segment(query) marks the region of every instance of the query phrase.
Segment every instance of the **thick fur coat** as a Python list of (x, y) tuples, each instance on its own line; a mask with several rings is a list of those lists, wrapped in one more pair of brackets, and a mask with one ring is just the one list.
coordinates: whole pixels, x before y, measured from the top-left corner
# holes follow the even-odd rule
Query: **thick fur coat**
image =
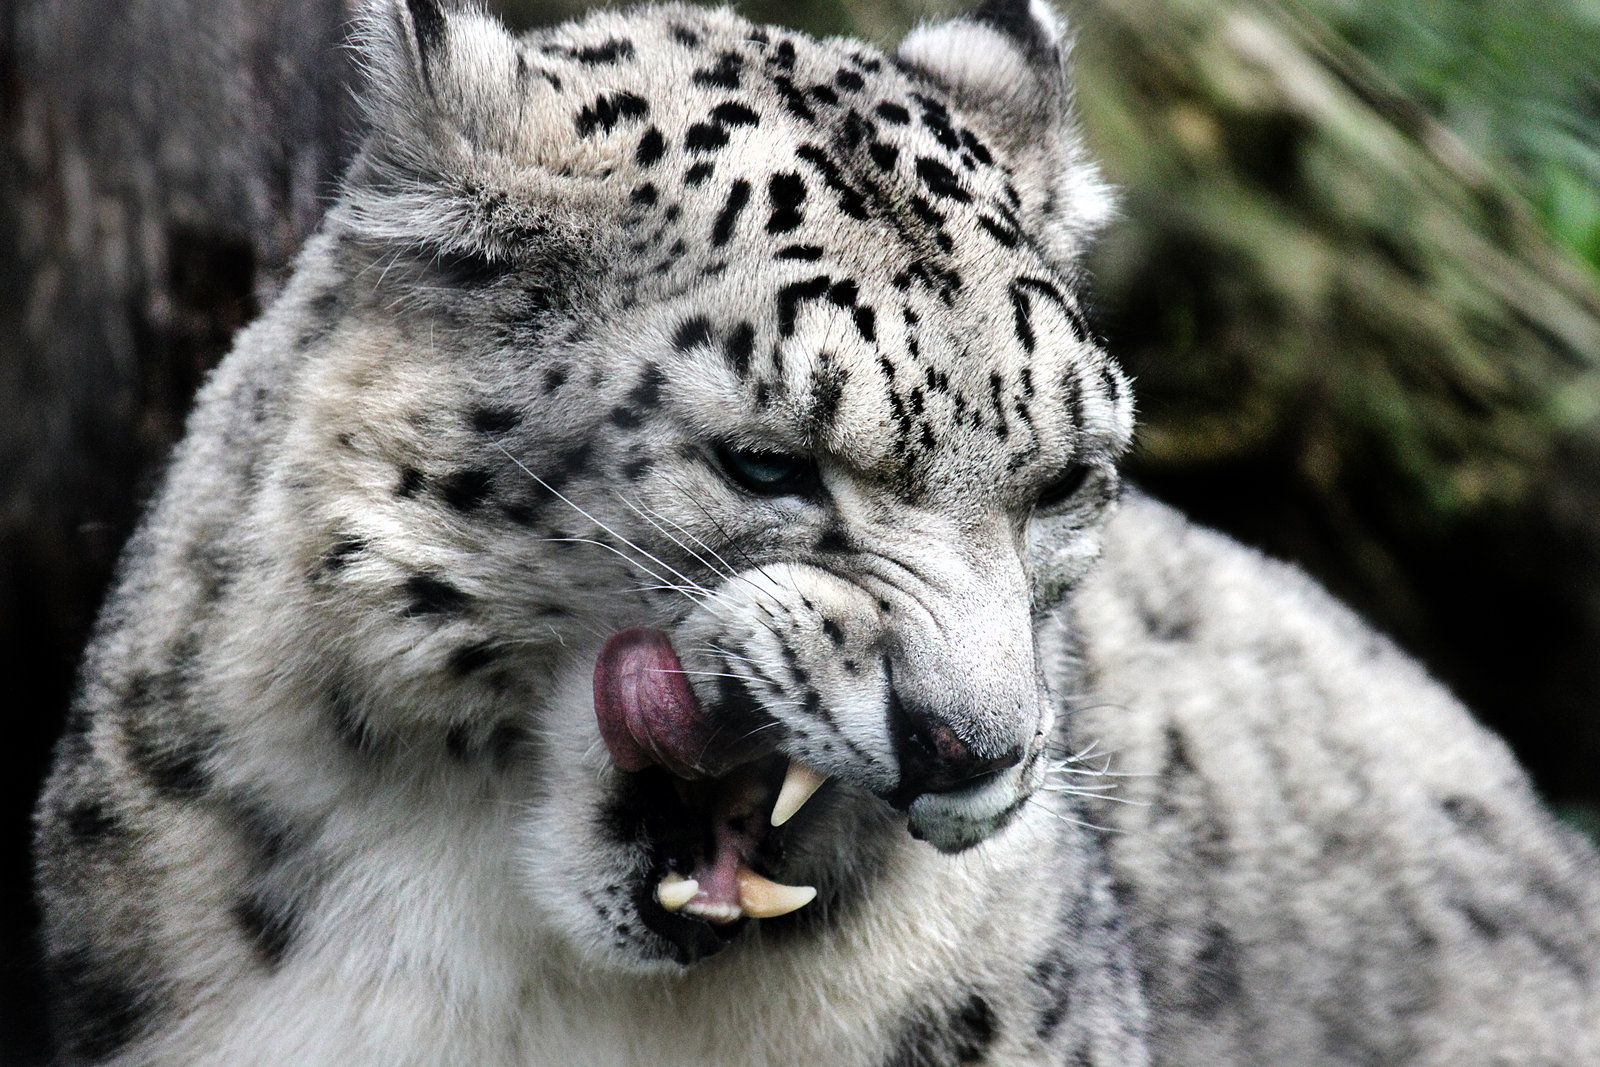
[(517, 38), (483, 15), (422, 0), (371, 0), (357, 34), (369, 134), (285, 291), (211, 378), (102, 617), (39, 816), (39, 874), (65, 1062), (131, 1064), (852, 1064), (1600, 1063), (1600, 864), (1543, 812), (1506, 752), (1421, 671), (1307, 582), (1119, 487), (1116, 462), (1133, 434), (1129, 384), (1086, 325), (1074, 260), (1110, 206), (1073, 126), (1062, 23), (1046, 4), (992, 0), (969, 16), (915, 31), (893, 56), (686, 7), (643, 8)]

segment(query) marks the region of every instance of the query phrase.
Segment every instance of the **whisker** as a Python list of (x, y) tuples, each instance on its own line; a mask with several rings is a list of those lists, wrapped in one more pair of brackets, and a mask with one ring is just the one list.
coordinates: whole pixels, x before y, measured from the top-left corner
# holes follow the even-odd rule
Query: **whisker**
[[(740, 556), (748, 570), (762, 570), (723, 525), (693, 493), (686, 492), (682, 495), (692, 504), (722, 537), (725, 543)], [(789, 607), (769, 592), (752, 582), (751, 584), (759, 594), (763, 595), (787, 614)], [(802, 595), (795, 585), (791, 574), (788, 578), (788, 585), (798, 598)]]
[(542, 539), (548, 543), (564, 543), (587, 544), (602, 548), (612, 553), (658, 582), (667, 584), (667, 579), (652, 570), (614, 546), (595, 539), (572, 537), (563, 538), (548, 538)]
[(1102, 826), (1085, 820), (1076, 818), (1054, 809), (1036, 795), (1027, 798), (1025, 802), (1038, 805), (1049, 815), (1067, 824), (1108, 834), (1118, 834), (1126, 832), (1118, 828)]
[(1047, 783), (1039, 786), (1041, 790), (1071, 795), (1092, 796), (1100, 796), (1113, 792), (1120, 787), (1120, 783), (1108, 783), (1100, 785), (1083, 786), (1069, 785), (1065, 783)]
[(726, 659), (746, 663), (758, 671), (763, 679), (769, 679), (778, 668), (776, 662), (765, 662), (748, 655), (739, 654), (729, 650), (714, 646), (712, 647), (701, 647), (694, 650), (708, 655), (720, 656)]
[(677, 674), (689, 676), (729, 678), (742, 681), (746, 680), (744, 676), (731, 673), (699, 670), (659, 668), (651, 668), (652, 673), (660, 673)]
[(691, 598), (698, 597), (715, 597), (714, 593), (700, 586), (686, 586), (674, 583), (651, 585), (642, 585), (634, 587), (636, 592), (658, 592), (665, 591), (680, 592)]
[(1098, 767), (1088, 766), (1081, 767), (1056, 764), (1052, 762), (1047, 769), (1047, 773), (1067, 775), (1079, 777), (1136, 778), (1154, 777), (1153, 772), (1111, 771), (1109, 761)]
[[(668, 522), (683, 535), (694, 541), (697, 546), (710, 554), (723, 569), (729, 578), (736, 577), (737, 573), (730, 563), (714, 549), (685, 527), (669, 516), (656, 513), (658, 517)], [(674, 483), (687, 498), (690, 494)]]
[(1112, 795), (1108, 793), (1045, 786), (1039, 791), (1052, 793), (1057, 795), (1072, 796), (1127, 805), (1135, 807), (1150, 807), (1150, 802)]
[[(496, 442), (496, 447), (521, 470), (548, 492), (566, 504), (579, 514), (628, 547), (669, 572), (681, 581), (690, 585), (696, 585), (693, 579), (677, 570), (620, 534), (571, 500), (535, 473), (513, 455), (503, 444)], [(629, 560), (642, 570), (646, 569), (635, 561)], [(663, 580), (658, 575), (650, 574), (658, 580)], [(629, 557), (617, 551), (625, 560)]]
[(648, 522), (671, 541), (679, 548), (685, 551), (704, 567), (721, 577), (726, 578), (735, 577), (731, 572), (725, 574), (663, 526), (650, 514), (618, 492), (614, 494), (622, 503)]

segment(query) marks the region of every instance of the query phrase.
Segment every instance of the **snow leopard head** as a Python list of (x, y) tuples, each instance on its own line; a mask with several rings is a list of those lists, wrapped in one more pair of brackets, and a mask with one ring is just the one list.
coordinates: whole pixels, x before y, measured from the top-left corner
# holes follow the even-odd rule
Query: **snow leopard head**
[(751, 926), (801, 928), (872, 893), (876, 866), (893, 846), (960, 852), (999, 834), (1041, 783), (1056, 713), (1036, 626), (1091, 563), (1132, 423), (1127, 384), (1086, 325), (1073, 261), (1109, 206), (1071, 120), (1062, 23), (1041, 0), (993, 0), (966, 17), (914, 31), (894, 55), (680, 5), (611, 14), (518, 38), (481, 13), (399, 0), (369, 5), (359, 30), (368, 134), (289, 298), (316, 319), (301, 341), (315, 355), (301, 434), (312, 469), (299, 544), (346, 688), (342, 728), (359, 743), (446, 721), (460, 739), (520, 730), (504, 759), (533, 769), (514, 835), (530, 910), (581, 952), (627, 965), (696, 961)]

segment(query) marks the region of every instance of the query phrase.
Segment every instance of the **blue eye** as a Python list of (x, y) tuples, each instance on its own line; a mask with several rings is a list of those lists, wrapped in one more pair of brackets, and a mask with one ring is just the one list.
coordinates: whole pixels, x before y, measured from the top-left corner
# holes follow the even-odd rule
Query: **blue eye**
[(1084, 464), (1071, 464), (1059, 473), (1055, 479), (1042, 490), (1035, 506), (1040, 510), (1049, 510), (1062, 504), (1075, 495), (1085, 485), (1091, 474), (1091, 468)]
[(818, 483), (815, 464), (810, 458), (786, 453), (735, 448), (725, 445), (717, 447), (716, 455), (723, 471), (735, 484), (754, 494), (764, 496), (805, 495), (814, 490)]

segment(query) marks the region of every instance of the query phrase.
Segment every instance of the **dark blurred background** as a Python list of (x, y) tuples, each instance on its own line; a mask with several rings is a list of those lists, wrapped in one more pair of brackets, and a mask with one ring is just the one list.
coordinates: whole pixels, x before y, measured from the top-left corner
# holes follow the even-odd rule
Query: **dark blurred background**
[[(1123, 215), (1089, 263), (1101, 330), (1137, 380), (1142, 428), (1132, 474), (1155, 493), (1272, 554), (1297, 560), (1421, 658), (1512, 745), (1561, 816), (1592, 833), (1600, 831), (1600, 72), (1599, 0), (1080, 0), (1065, 5), (1078, 29), (1079, 100), (1087, 135), (1122, 191)], [(292, 254), (317, 220), (352, 137), (349, 56), (341, 50), (350, 0), (0, 0), (0, 667), (11, 695), (0, 763), (0, 1063), (43, 1062), (40, 981), (33, 962), (27, 819), (70, 695), (74, 666), (123, 539), (178, 432), (193, 389), (280, 283)], [(892, 44), (910, 24), (966, 6), (937, 0), (765, 0), (738, 5), (750, 17)], [(492, 5), (521, 27), (563, 19), (585, 4), (510, 0)]]

